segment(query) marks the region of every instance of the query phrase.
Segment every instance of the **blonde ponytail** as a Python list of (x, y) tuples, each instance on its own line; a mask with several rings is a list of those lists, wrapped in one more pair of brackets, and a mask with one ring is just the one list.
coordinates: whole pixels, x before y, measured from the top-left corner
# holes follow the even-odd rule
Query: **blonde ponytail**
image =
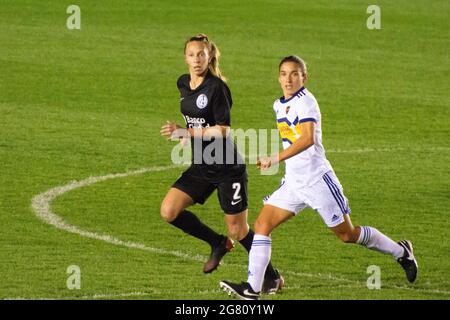
[(219, 66), (220, 52), (217, 46), (212, 42), (210, 42), (210, 48), (211, 48), (210, 52), (211, 58), (210, 62), (209, 67), (210, 72), (215, 76), (219, 78), (223, 81), (226, 81), (226, 79), (221, 73)]

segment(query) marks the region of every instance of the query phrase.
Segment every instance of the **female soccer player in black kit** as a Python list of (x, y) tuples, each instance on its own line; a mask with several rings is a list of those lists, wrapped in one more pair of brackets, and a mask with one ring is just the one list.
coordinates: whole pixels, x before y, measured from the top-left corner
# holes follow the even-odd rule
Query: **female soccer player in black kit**
[[(172, 122), (167, 122), (161, 129), (161, 135), (170, 138), (182, 139), (191, 138), (192, 154), (192, 164), (170, 188), (161, 205), (161, 215), (164, 220), (187, 233), (208, 243), (211, 247), (211, 255), (204, 265), (203, 271), (208, 274), (216, 269), (224, 255), (234, 247), (233, 239), (217, 233), (199, 220), (197, 216), (186, 208), (196, 203), (203, 204), (216, 188), (220, 204), (225, 214), (225, 219), (230, 237), (240, 242), (249, 253), (255, 233), (249, 227), (247, 221), (247, 176), (246, 167), (232, 140), (228, 135), (230, 126), (230, 111), (232, 104), (231, 94), (219, 69), (219, 51), (215, 44), (205, 35), (199, 34), (188, 39), (185, 44), (185, 60), (189, 68), (189, 74), (182, 75), (178, 80), (177, 85), (180, 92), (181, 111), (186, 123), (186, 129)], [(262, 290), (266, 293), (275, 293), (283, 286), (284, 280), (269, 262)]]

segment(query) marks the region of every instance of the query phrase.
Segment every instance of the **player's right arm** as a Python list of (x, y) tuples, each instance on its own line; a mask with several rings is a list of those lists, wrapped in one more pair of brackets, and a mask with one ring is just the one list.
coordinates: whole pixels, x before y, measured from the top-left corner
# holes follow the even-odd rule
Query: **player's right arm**
[(284, 161), (302, 152), (315, 144), (314, 137), (315, 121), (308, 121), (300, 124), (300, 127), (302, 134), (300, 138), (287, 148), (280, 152), (269, 157), (263, 157), (257, 161), (257, 167), (261, 169), (261, 170), (265, 170), (269, 168), (273, 165), (279, 162)]

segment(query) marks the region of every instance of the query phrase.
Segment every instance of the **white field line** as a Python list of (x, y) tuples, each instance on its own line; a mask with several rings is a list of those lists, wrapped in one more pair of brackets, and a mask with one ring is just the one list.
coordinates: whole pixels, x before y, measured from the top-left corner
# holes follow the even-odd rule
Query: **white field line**
[(158, 248), (145, 246), (144, 244), (121, 240), (111, 236), (83, 230), (73, 225), (69, 224), (51, 210), (51, 202), (56, 198), (67, 192), (103, 181), (147, 173), (168, 170), (178, 166), (171, 166), (144, 168), (126, 173), (110, 174), (103, 176), (92, 177), (79, 181), (74, 181), (62, 186), (56, 187), (36, 196), (32, 200), (32, 207), (37, 217), (47, 223), (59, 229), (85, 237), (103, 241), (116, 245), (147, 251), (153, 253), (176, 256), (187, 260), (204, 261), (205, 257), (198, 255), (193, 255), (177, 251), (170, 251)]
[[(34, 298), (26, 297), (13, 297), (3, 299), (5, 300), (65, 300), (82, 299), (86, 300), (105, 299), (127, 298), (136, 297), (141, 297), (158, 295), (174, 293), (178, 294), (182, 293), (186, 293), (186, 291), (165, 290), (163, 291), (151, 289), (147, 289), (147, 292), (141, 292), (115, 293), (96, 293), (91, 295), (75, 296), (48, 297), (47, 298), (43, 297)], [(189, 293), (193, 293), (201, 295), (209, 295), (213, 293), (219, 293), (221, 292), (220, 288), (215, 290), (207, 290), (189, 291)]]
[[(305, 277), (318, 278), (322, 280), (326, 280), (336, 282), (340, 282), (349, 283), (346, 285), (339, 285), (342, 286), (357, 288), (367, 288), (366, 283), (355, 280), (348, 279), (340, 277), (336, 277), (332, 275), (322, 274), (319, 273), (315, 274), (301, 273), (290, 271), (283, 271), (283, 273), (288, 274), (299, 277)], [(435, 289), (418, 288), (405, 286), (389, 285), (382, 285), (382, 289), (386, 289), (407, 290), (416, 292), (429, 293), (433, 293), (449, 295), (450, 291)], [(301, 289), (303, 287), (297, 286), (287, 286), (286, 289), (291, 289), (297, 288)]]
[[(450, 147), (438, 147), (416, 148), (393, 147), (391, 148), (372, 148), (350, 149), (326, 149), (325, 152), (327, 154), (331, 153), (336, 154), (354, 154), (375, 153), (381, 153), (404, 152), (450, 152)], [(246, 159), (255, 159), (261, 156), (258, 154), (250, 154), (245, 156)]]
[[(14, 297), (5, 298), (4, 300), (67, 300), (82, 299), (86, 300), (107, 299), (133, 298), (142, 297), (150, 297), (156, 295), (169, 294), (173, 293), (177, 294), (181, 293), (180, 291), (170, 290), (159, 291), (159, 290), (150, 289), (146, 292), (111, 293), (98, 293), (90, 295), (76, 296), (46, 297), (48, 298), (40, 297), (36, 298)], [(333, 288), (366, 288), (365, 283), (342, 278), (334, 277), (330, 275), (311, 274), (283, 271), (284, 274), (289, 274), (300, 277), (308, 277), (319, 278), (325, 280), (331, 280), (334, 282), (344, 282), (348, 284), (333, 284)], [(419, 289), (402, 286), (386, 286), (382, 285), (381, 289), (394, 289), (416, 291), (427, 293), (442, 294), (446, 295), (450, 294), (449, 291), (430, 289)], [(213, 290), (206, 290), (190, 291), (189, 293), (194, 293), (200, 295), (209, 295), (223, 292), (220, 288)], [(296, 290), (304, 290), (306, 287), (299, 285), (288, 285), (283, 288), (283, 291)], [(247, 267), (242, 265), (236, 265), (234, 266)]]
[[(382, 284), (380, 289), (379, 290), (375, 290), (375, 289), (369, 291), (378, 292), (383, 292), (383, 290), (387, 290), (391, 289), (398, 290), (407, 290), (415, 292), (425, 293), (429, 293), (446, 295), (450, 294), (450, 292), (448, 291), (429, 289), (421, 289), (399, 286), (386, 286)], [(343, 284), (335, 284), (333, 285), (333, 289), (340, 288), (368, 288), (362, 282), (361, 285)], [(287, 286), (282, 289), (283, 291), (288, 290), (305, 290), (305, 287), (300, 285), (295, 285), (291, 286)]]
[[(181, 165), (173, 165), (169, 166), (164, 166), (145, 168), (123, 173), (111, 174), (103, 176), (92, 177), (79, 181), (73, 181), (65, 185), (56, 187), (33, 197), (32, 202), (32, 208), (37, 217), (46, 223), (51, 225), (59, 229), (85, 237), (102, 241), (119, 246), (147, 251), (151, 253), (175, 256), (182, 259), (194, 261), (205, 261), (206, 257), (199, 255), (194, 255), (178, 251), (165, 250), (160, 248), (150, 247), (140, 243), (121, 240), (112, 236), (84, 230), (77, 227), (66, 222), (51, 210), (51, 203), (55, 198), (75, 189), (85, 187), (103, 181), (148, 173), (168, 170), (179, 167)], [(345, 282), (354, 287), (365, 287), (365, 283), (348, 279), (335, 277), (331, 275), (300, 273), (285, 270), (284, 273), (297, 277), (307, 277), (336, 282)], [(86, 299), (110, 298), (151, 295), (158, 292), (152, 291), (150, 292), (136, 292), (117, 294), (105, 294), (101, 293), (88, 296), (76, 297)], [(417, 288), (412, 288), (404, 286), (392, 286), (391, 288), (402, 290), (408, 290), (422, 292), (433, 293), (450, 294), (450, 291), (445, 291)], [(228, 265), (246, 269), (248, 265), (234, 264), (225, 264)], [(47, 299), (50, 298), (30, 298), (34, 300)], [(5, 298), (8, 299), (23, 299), (21, 296), (14, 298)], [(216, 291), (206, 290), (205, 293), (218, 292)], [(57, 299), (66, 299), (66, 297), (54, 298)], [(169, 291), (164, 291), (164, 293), (169, 293)], [(202, 293), (203, 291), (197, 292)]]
[(361, 153), (384, 152), (404, 152), (402, 151), (409, 152), (433, 152), (446, 151), (450, 151), (450, 147), (437, 147), (417, 148), (413, 148), (393, 147), (391, 148), (373, 148), (351, 149), (348, 150), (344, 149), (328, 149), (327, 148), (326, 153), (349, 153), (354, 154)]

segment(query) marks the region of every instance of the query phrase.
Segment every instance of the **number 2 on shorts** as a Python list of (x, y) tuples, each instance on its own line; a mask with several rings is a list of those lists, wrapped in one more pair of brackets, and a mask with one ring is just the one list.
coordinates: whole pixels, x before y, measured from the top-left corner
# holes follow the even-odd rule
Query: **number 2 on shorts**
[(241, 199), (240, 192), (241, 188), (241, 184), (237, 182), (232, 184), (232, 188), (235, 189), (235, 194), (234, 192), (233, 199), (235, 200), (239, 200)]

